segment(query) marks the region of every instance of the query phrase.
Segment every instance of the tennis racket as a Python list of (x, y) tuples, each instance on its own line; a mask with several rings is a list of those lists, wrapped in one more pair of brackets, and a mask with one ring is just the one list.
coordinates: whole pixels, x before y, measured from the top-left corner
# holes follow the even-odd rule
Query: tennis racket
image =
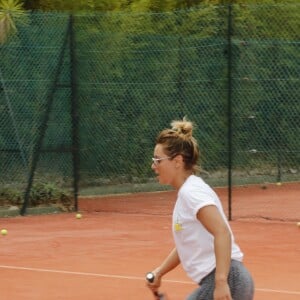
[[(155, 300), (167, 300), (166, 296), (163, 294), (157, 291), (154, 291), (153, 293)], [(151, 272), (150, 272), (146, 274), (146, 280), (151, 283), (154, 281), (155, 277), (153, 273)]]

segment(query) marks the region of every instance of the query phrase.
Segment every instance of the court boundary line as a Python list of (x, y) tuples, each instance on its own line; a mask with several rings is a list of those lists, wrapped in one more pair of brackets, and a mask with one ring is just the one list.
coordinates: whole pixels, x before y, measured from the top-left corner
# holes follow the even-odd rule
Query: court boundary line
[[(83, 272), (71, 271), (64, 270), (50, 269), (39, 268), (23, 267), (16, 266), (0, 265), (0, 269), (6, 269), (22, 271), (27, 271), (51, 273), (64, 274), (73, 275), (90, 276), (97, 277), (112, 278), (117, 279), (138, 280), (145, 280), (145, 278), (133, 276), (115, 275), (96, 273)], [(259, 292), (274, 293), (286, 294), (293, 295), (300, 295), (300, 291), (278, 290), (263, 288), (255, 288), (255, 290)], [(192, 285), (195, 283), (191, 282), (178, 280), (164, 279), (164, 282), (186, 284)]]

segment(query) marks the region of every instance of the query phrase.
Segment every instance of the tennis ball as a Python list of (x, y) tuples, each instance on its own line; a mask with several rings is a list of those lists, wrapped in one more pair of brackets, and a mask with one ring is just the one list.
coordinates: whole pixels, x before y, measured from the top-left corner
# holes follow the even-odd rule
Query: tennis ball
[(7, 230), (6, 229), (2, 229), (1, 232), (1, 233), (3, 236), (7, 235)]
[(277, 186), (281, 186), (283, 184), (281, 182), (277, 182), (276, 184)]
[(82, 217), (83, 216), (79, 213), (77, 213), (76, 216), (77, 219), (81, 219)]

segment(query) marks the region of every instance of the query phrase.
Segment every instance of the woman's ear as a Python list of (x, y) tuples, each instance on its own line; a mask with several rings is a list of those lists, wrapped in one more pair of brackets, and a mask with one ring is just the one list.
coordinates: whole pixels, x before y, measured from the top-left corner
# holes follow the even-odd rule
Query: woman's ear
[(183, 156), (181, 155), (176, 155), (173, 159), (175, 162), (176, 168), (177, 168), (183, 164)]

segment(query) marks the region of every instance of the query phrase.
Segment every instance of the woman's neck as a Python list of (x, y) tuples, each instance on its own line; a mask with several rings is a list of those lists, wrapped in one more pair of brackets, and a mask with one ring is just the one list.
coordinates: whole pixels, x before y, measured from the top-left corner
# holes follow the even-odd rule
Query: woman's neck
[(179, 190), (181, 187), (192, 174), (193, 176), (193, 172), (191, 171), (186, 171), (188, 172), (184, 172), (182, 175), (177, 177), (174, 183), (173, 187), (177, 190)]

